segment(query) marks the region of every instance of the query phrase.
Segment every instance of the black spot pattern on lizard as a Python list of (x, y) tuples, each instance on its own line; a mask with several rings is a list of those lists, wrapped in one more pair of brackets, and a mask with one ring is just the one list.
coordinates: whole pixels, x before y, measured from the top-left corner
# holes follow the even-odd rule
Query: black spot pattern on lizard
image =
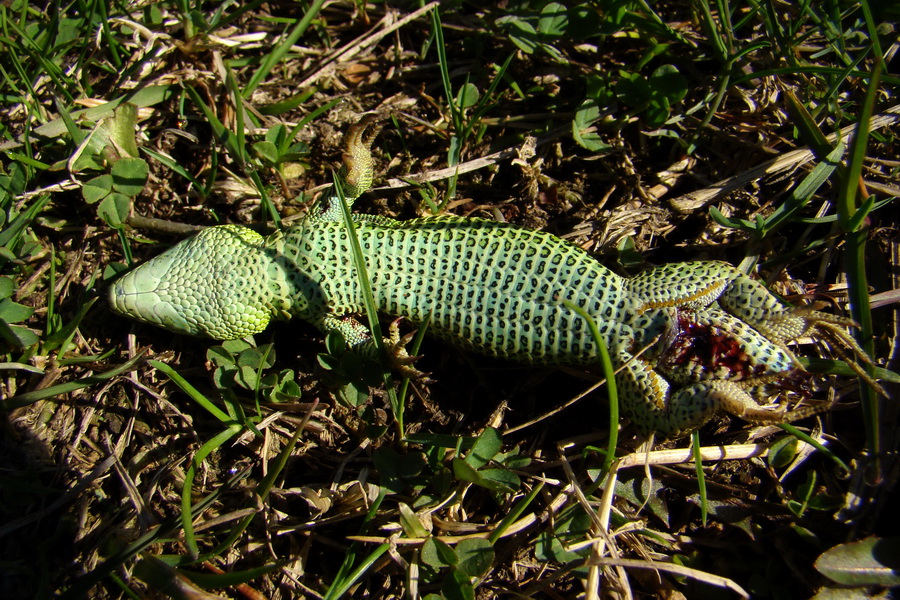
[[(408, 221), (385, 227), (364, 221), (356, 225), (378, 309), (386, 314), (403, 315), (415, 322), (429, 321), (429, 331), (460, 346), (486, 354), (534, 363), (592, 364), (597, 353), (584, 320), (562, 305), (561, 297), (576, 303), (592, 315), (609, 344), (620, 341), (616, 334), (633, 309), (622, 290), (622, 279), (600, 265), (595, 259), (582, 250), (551, 235), (488, 221), (445, 217)], [(299, 243), (315, 249), (301, 251), (297, 269), (316, 274), (314, 284), (323, 290), (330, 310), (337, 314), (362, 312), (362, 302), (347, 240), (341, 223), (320, 223), (302, 233), (293, 229), (285, 233), (285, 248)], [(603, 309), (610, 306), (617, 308), (613, 313)], [(298, 288), (296, 295), (309, 296)], [(291, 279), (302, 284), (302, 276)]]

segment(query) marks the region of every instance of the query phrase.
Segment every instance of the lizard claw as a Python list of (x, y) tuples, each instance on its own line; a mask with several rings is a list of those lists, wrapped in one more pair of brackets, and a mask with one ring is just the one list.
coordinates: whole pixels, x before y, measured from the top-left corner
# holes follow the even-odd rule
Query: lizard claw
[(406, 347), (414, 338), (417, 332), (415, 330), (401, 336), (399, 326), (403, 318), (398, 318), (390, 323), (388, 330), (389, 336), (384, 341), (393, 368), (404, 376), (425, 384), (435, 383), (430, 377), (430, 373), (423, 372), (414, 367), (414, 363), (422, 356), (414, 356), (409, 354)]
[(821, 337), (831, 342), (831, 347), (836, 354), (865, 382), (878, 394), (886, 397), (888, 392), (865, 370), (865, 365), (876, 366), (873, 361), (846, 328), (860, 326), (851, 319), (832, 315), (803, 307), (793, 309), (795, 314), (805, 320), (808, 329), (818, 332)]

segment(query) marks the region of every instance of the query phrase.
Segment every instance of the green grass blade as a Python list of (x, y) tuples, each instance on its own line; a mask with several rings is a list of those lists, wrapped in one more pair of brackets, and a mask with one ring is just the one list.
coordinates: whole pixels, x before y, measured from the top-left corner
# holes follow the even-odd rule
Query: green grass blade
[(143, 146), (141, 151), (170, 169), (190, 182), (198, 192), (205, 197), (206, 186), (201, 181), (197, 179), (189, 172), (177, 161), (168, 155)]
[(243, 92), (244, 98), (248, 98), (269, 74), (274, 67), (286, 56), (290, 49), (301, 37), (325, 4), (325, 0), (314, 0), (298, 24), (272, 52), (266, 56), (258, 70), (253, 74)]
[(234, 419), (223, 411), (194, 387), (170, 366), (157, 360), (149, 360), (148, 364), (159, 370), (172, 380), (180, 389), (199, 405), (205, 409), (223, 424), (228, 426), (237, 425)]
[[(174, 535), (179, 530), (182, 520), (180, 516), (174, 516), (167, 519), (123, 548), (114, 553), (89, 573), (76, 580), (73, 584), (58, 596), (59, 600), (80, 600), (87, 597), (92, 597), (88, 594), (98, 583), (118, 569), (122, 568), (128, 561), (151, 545)], [(220, 488), (206, 497), (191, 508), (191, 513), (196, 516), (206, 510), (218, 500), (222, 491), (234, 488), (251, 473), (249, 466), (233, 476)]]
[(789, 221), (805, 208), (821, 187), (830, 180), (836, 169), (840, 166), (840, 162), (846, 150), (844, 144), (838, 143), (832, 151), (825, 156), (799, 184), (792, 190), (790, 195), (784, 203), (780, 205), (766, 220), (760, 231), (761, 239)]
[[(857, 198), (869, 135), (869, 123), (874, 111), (876, 97), (878, 93), (882, 62), (876, 61), (861, 108), (854, 138), (851, 143), (849, 155), (850, 161), (846, 170), (838, 198), (838, 222), (845, 230), (854, 223), (857, 210)], [(869, 228), (862, 226), (847, 232), (846, 269), (852, 317), (860, 324), (858, 339), (861, 346), (870, 356), (874, 356), (873, 325), (869, 303), (868, 286), (865, 265), (866, 243)], [(879, 400), (873, 389), (861, 380), (862, 409), (866, 425), (867, 448), (875, 457), (881, 453)]]
[(694, 459), (695, 471), (697, 479), (698, 490), (701, 512), (701, 523), (706, 528), (708, 520), (708, 503), (707, 490), (705, 476), (703, 469), (701, 453), (701, 446), (698, 432), (694, 431), (691, 435), (692, 454)]
[(382, 374), (386, 392), (388, 396), (390, 404), (395, 411), (399, 408), (399, 412), (395, 412), (394, 419), (400, 438), (404, 436), (403, 410), (399, 404), (389, 366), (390, 362), (387, 351), (383, 342), (383, 337), (378, 317), (378, 313), (371, 287), (370, 280), (352, 216), (342, 188), (340, 178), (334, 173), (333, 178), (335, 192), (339, 199), (344, 224), (348, 233), (348, 239), (351, 245), (353, 262), (363, 298), (369, 327), (374, 343), (383, 362)]
[[(346, 594), (349, 590), (382, 555), (390, 549), (390, 544), (381, 544), (374, 550), (354, 569), (353, 568), (360, 544), (353, 542), (332, 584), (323, 600), (337, 600)], [(386, 496), (385, 488), (380, 488), (378, 496), (369, 508), (365, 519), (360, 528), (360, 533), (365, 533)]]
[(121, 365), (103, 373), (59, 384), (35, 391), (18, 394), (6, 400), (0, 399), (0, 410), (7, 411), (23, 407), (38, 401), (48, 399), (92, 386), (104, 383), (120, 375), (136, 368), (143, 359), (143, 352), (134, 358)]
[(487, 539), (491, 544), (495, 544), (503, 535), (508, 528), (519, 519), (519, 518), (531, 504), (542, 490), (545, 484), (545, 481), (539, 481), (525, 497), (518, 501), (489, 535)]
[[(319, 403), (315, 402), (306, 415), (303, 421), (296, 429), (275, 460), (268, 465), (266, 476), (262, 479), (256, 489), (256, 495), (263, 503), (267, 498), (276, 480), (282, 473), (300, 438), (311, 415)], [(231, 531), (225, 540), (219, 544), (211, 551), (197, 558), (197, 562), (209, 560), (232, 548), (255, 517), (255, 512), (242, 518)]]
[[(607, 393), (609, 400), (609, 417), (610, 421), (609, 434), (609, 440), (607, 446), (607, 451), (601, 471), (604, 475), (609, 472), (610, 467), (615, 459), (615, 454), (618, 436), (619, 414), (619, 402), (615, 377), (615, 371), (606, 345), (593, 318), (581, 307), (567, 300), (563, 300), (564, 305), (578, 314), (586, 321), (598, 352), (601, 366), (606, 381)], [(594, 485), (598, 485), (604, 479), (599, 476)]]
[(778, 424), (778, 426), (791, 435), (804, 442), (812, 446), (821, 452), (831, 460), (846, 473), (850, 473), (851, 471), (847, 464), (842, 461), (837, 455), (824, 445), (796, 427), (788, 423)]
[(221, 432), (211, 439), (204, 443), (194, 456), (186, 473), (181, 498), (182, 516), (182, 526), (189, 555), (195, 558), (200, 555), (193, 527), (193, 515), (191, 510), (192, 502), (192, 486), (197, 471), (207, 456), (219, 448), (244, 429), (238, 425), (233, 425)]

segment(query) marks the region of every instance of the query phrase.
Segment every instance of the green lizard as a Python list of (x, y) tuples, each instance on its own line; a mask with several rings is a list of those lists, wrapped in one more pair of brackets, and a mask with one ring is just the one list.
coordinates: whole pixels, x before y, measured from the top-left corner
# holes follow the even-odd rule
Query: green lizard
[[(821, 409), (811, 407), (792, 410), (764, 408), (757, 402), (767, 385), (793, 381), (802, 370), (785, 343), (811, 330), (850, 346), (863, 361), (868, 359), (844, 330), (852, 321), (806, 308), (784, 306), (757, 281), (724, 262), (692, 262), (658, 266), (629, 279), (616, 275), (584, 251), (548, 233), (480, 219), (447, 216), (401, 221), (355, 213), (353, 217), (379, 312), (428, 324), (428, 332), (466, 350), (527, 363), (554, 365), (596, 365), (598, 353), (585, 320), (563, 302), (567, 301), (585, 310), (596, 323), (617, 370), (616, 380), (624, 412), (642, 433), (674, 437), (697, 428), (722, 410), (754, 423), (783, 423), (808, 416)], [(370, 333), (353, 316), (363, 312), (363, 302), (337, 194), (333, 190), (299, 225), (266, 237), (237, 224), (211, 227), (131, 271), (110, 287), (109, 302), (115, 312), (181, 333), (226, 340), (262, 332), (272, 320), (300, 317), (324, 331), (339, 330), (351, 346), (366, 344)], [(370, 145), (378, 129), (366, 119), (347, 133), (344, 174), (350, 203), (371, 186), (373, 170)]]

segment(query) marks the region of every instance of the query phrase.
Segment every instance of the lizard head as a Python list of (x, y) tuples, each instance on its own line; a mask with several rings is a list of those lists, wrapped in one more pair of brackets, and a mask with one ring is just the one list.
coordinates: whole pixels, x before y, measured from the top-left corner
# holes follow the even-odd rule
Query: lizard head
[(108, 298), (112, 310), (120, 314), (176, 332), (222, 340), (235, 339), (260, 332), (266, 328), (273, 314), (266, 281), (265, 253), (261, 251), (263, 237), (248, 228), (234, 225), (207, 228), (197, 235), (181, 242), (121, 277), (109, 287)]

